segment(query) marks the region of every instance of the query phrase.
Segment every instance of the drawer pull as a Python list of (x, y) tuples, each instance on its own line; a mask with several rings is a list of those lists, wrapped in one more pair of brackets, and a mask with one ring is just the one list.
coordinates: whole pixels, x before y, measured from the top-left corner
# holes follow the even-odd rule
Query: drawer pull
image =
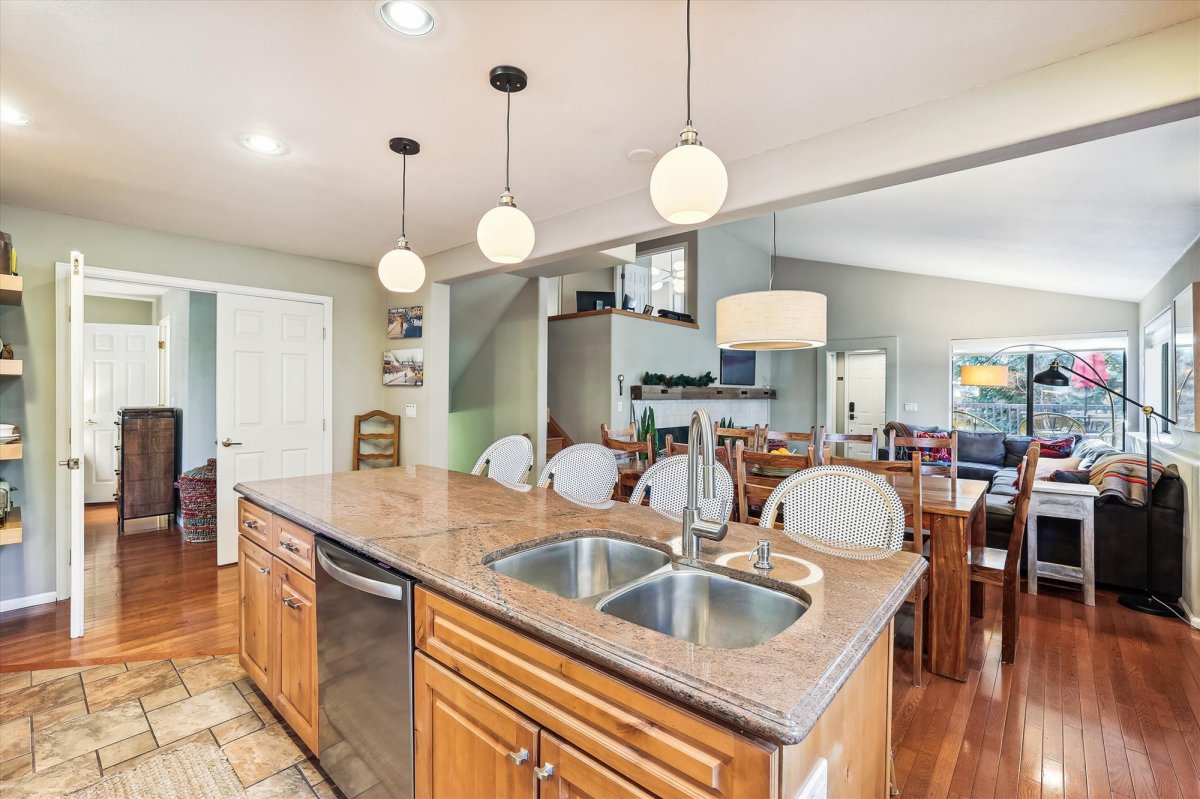
[(299, 551), (299, 547), (291, 540), (281, 541), (281, 546), (286, 550), (293, 553), (297, 553)]
[(545, 781), (549, 779), (555, 772), (555, 767), (547, 761), (543, 767), (534, 767), (534, 772), (538, 780)]
[(259, 523), (252, 519), (245, 519), (242, 524), (247, 528), (251, 530), (259, 530)]
[(260, 567), (258, 571), (262, 574), (269, 574), (270, 572), (270, 568), (269, 566), (267, 567)]
[(520, 765), (527, 761), (529, 754), (526, 749), (523, 748), (516, 752), (508, 752), (507, 757), (516, 765)]
[(297, 597), (289, 597), (282, 600), (285, 605), (289, 608), (294, 610), (298, 610), (302, 608), (302, 603), (299, 602)]

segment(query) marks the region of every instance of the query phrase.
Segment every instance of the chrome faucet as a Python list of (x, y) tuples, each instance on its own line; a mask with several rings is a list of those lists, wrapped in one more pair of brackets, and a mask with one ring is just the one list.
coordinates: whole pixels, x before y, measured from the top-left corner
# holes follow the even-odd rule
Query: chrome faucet
[[(715, 481), (715, 455), (714, 428), (708, 412), (701, 407), (694, 411), (690, 423), (688, 439), (689, 443), (687, 467), (687, 503), (682, 513), (682, 528), (681, 551), (684, 558), (696, 558), (701, 552), (701, 538), (719, 541), (724, 539), (728, 531), (727, 523), (703, 518), (700, 505), (702, 500), (712, 501), (716, 496)], [(697, 473), (700, 478), (697, 486)]]

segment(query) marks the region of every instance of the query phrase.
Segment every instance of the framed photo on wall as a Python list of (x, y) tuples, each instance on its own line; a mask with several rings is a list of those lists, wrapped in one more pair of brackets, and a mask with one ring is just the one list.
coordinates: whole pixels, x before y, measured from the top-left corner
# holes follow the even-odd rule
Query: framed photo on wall
[(412, 338), (422, 338), (423, 306), (412, 306), (408, 307), (390, 308), (388, 312), (387, 338), (391, 339)]
[(388, 350), (383, 353), (383, 385), (388, 386), (405, 386), (414, 387), (423, 386), (423, 349), (410, 349), (406, 350)]

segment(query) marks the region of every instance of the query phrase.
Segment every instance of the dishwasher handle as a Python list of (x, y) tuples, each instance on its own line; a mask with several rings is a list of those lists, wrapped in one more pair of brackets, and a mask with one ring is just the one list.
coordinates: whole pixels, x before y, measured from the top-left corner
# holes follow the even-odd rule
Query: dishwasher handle
[(322, 568), (335, 580), (358, 590), (381, 597), (402, 601), (408, 599), (408, 593), (405, 586), (370, 579), (353, 573), (338, 565), (318, 545), (317, 550), (317, 558)]

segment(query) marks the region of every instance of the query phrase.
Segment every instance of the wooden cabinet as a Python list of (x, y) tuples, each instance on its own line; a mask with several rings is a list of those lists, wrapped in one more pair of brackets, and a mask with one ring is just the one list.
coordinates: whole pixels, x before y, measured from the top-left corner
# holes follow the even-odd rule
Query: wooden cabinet
[[(276, 517), (251, 503), (240, 499), (238, 509), (239, 545), (239, 660), (242, 667), (289, 725), (314, 753), (318, 753), (318, 707), (316, 631), (316, 595), (311, 566), (312, 535), (303, 529), (285, 530), (281, 539)], [(279, 546), (280, 540), (295, 543), (295, 548)], [(277, 549), (283, 556), (272, 555)], [(297, 563), (308, 568), (295, 568)]]
[(546, 777), (539, 787), (539, 799), (594, 799), (599, 796), (608, 799), (653, 799), (653, 796), (611, 770), (547, 732), (541, 731), (539, 742), (541, 768)]
[(497, 799), (532, 799), (538, 795), (538, 781), (533, 769), (538, 765), (538, 728), (530, 721), (418, 652), (414, 664), (415, 778), (415, 799), (461, 799), (465, 797), (493, 797)]
[(274, 590), (278, 619), (273, 662), (275, 667), (272, 679), (270, 696), (273, 704), (297, 734), (316, 752), (317, 706), (316, 618), (315, 585), (314, 581), (276, 558), (273, 566)]
[(239, 536), (239, 661), (242, 667), (263, 692), (269, 695), (273, 669), (271, 668), (273, 643), (272, 622), (275, 611), (272, 580), (272, 559), (269, 554), (244, 536)]
[(174, 486), (180, 470), (179, 426), (178, 409), (157, 407), (121, 408), (118, 415), (120, 431), (118, 486), (115, 498), (118, 516), (118, 533), (123, 534), (126, 520), (176, 514), (176, 492)]

